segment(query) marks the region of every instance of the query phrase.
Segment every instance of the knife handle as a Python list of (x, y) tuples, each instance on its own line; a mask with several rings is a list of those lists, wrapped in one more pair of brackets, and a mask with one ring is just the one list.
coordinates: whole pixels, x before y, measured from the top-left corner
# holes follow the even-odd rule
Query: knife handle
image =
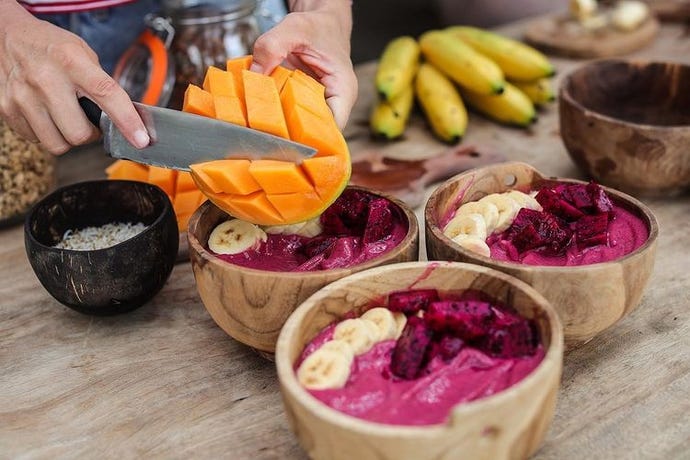
[(79, 104), (83, 110), (89, 121), (100, 130), (100, 120), (102, 112), (101, 108), (92, 101), (86, 97), (80, 97), (78, 100)]

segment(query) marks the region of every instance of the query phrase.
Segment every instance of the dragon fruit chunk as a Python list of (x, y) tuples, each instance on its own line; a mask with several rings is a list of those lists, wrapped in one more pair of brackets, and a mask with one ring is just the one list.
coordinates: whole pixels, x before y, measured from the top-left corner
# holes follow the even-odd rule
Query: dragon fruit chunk
[(551, 189), (545, 187), (540, 190), (534, 198), (542, 205), (543, 210), (555, 215), (569, 222), (576, 220), (583, 216), (584, 213), (568, 202)]
[(370, 201), (368, 215), (363, 237), (363, 243), (365, 244), (381, 240), (390, 235), (393, 227), (393, 215), (388, 201), (384, 198), (376, 198)]
[(388, 308), (392, 311), (402, 312), (408, 315), (413, 315), (421, 310), (425, 310), (431, 302), (438, 301), (439, 299), (438, 292), (434, 289), (410, 289), (412, 290), (407, 290), (391, 292), (388, 297)]
[(331, 236), (318, 236), (307, 240), (301, 248), (301, 250), (308, 258), (312, 258), (329, 250), (336, 242), (338, 238)]
[(498, 327), (492, 327), (483, 339), (480, 347), (485, 351), (494, 356), (505, 358), (517, 357), (531, 355), (535, 353), (537, 345), (536, 334), (531, 324), (528, 320), (524, 319), (520, 321)]
[(604, 244), (608, 244), (608, 215), (604, 213), (584, 216), (575, 223), (575, 235), (578, 247), (586, 247)]
[(570, 202), (581, 211), (585, 212), (593, 207), (594, 203), (592, 198), (588, 190), (586, 185), (582, 184), (571, 184), (567, 186)]
[(434, 332), (449, 333), (466, 341), (472, 341), (484, 335), (493, 315), (489, 304), (485, 302), (460, 300), (445, 300), (431, 303), (428, 308), (423, 318)]
[(402, 379), (411, 380), (418, 376), (423, 366), (427, 350), (431, 343), (433, 332), (427, 326), (423, 319), (415, 316), (409, 317), (401, 335), (396, 342), (391, 359), (391, 372)]
[(594, 211), (597, 213), (611, 213), (613, 209), (613, 205), (610, 199), (602, 187), (597, 184), (591, 181), (586, 187), (589, 195), (593, 203)]
[(436, 354), (440, 355), (442, 359), (446, 362), (452, 360), (460, 351), (464, 345), (464, 341), (460, 338), (449, 335), (444, 335), (439, 342), (435, 344), (434, 350)]
[(320, 217), (320, 221), (326, 234), (336, 235), (351, 234), (361, 235), (366, 224), (366, 215), (371, 196), (363, 192), (357, 190), (347, 189), (338, 197), (335, 202), (324, 211)]

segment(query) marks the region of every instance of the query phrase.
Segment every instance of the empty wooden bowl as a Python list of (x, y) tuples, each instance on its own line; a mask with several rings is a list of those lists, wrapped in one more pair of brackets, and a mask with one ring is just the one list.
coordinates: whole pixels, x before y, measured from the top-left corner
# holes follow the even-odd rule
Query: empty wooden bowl
[[(119, 180), (99, 180), (71, 184), (55, 191), (36, 204), (27, 216), (25, 223), (25, 248), (30, 263), (41, 284), (59, 302), (81, 313), (96, 315), (110, 315), (130, 311), (142, 305), (163, 287), (172, 270), (178, 251), (178, 229), (172, 205), (164, 191), (156, 186), (140, 182)], [(56, 248), (66, 231), (118, 223), (142, 223), (147, 226), (142, 232), (113, 246), (92, 250), (74, 250)]]
[[(301, 445), (312, 459), (377, 459), (406, 460), (476, 458), (497, 460), (527, 458), (539, 447), (553, 417), (562, 368), (563, 340), (561, 325), (553, 308), (543, 297), (525, 283), (503, 273), (481, 266), (451, 262), (411, 262), (378, 267), (348, 276), (325, 287), (306, 300), (290, 317), (280, 334), (276, 354), (276, 364), (287, 417)], [(391, 291), (413, 288), (434, 288), (440, 291), (477, 290), (487, 293), (496, 300), (512, 306), (522, 315), (534, 320), (546, 353), (539, 365), (521, 381), (497, 394), (453, 407), (447, 423), (422, 426), (405, 426), (374, 423), (350, 416), (325, 405), (308, 393), (297, 380), (294, 365), (303, 349), (325, 326), (354, 312), (356, 317)]]
[(427, 255), (429, 259), (462, 261), (483, 265), (508, 273), (528, 283), (547, 298), (559, 314), (563, 325), (566, 346), (572, 346), (586, 342), (627, 315), (639, 302), (654, 265), (658, 233), (658, 224), (653, 214), (644, 204), (632, 197), (612, 189), (604, 187), (614, 204), (624, 208), (640, 218), (647, 226), (649, 233), (647, 241), (635, 251), (613, 261), (577, 266), (535, 266), (494, 260), (463, 248), (444, 235), (440, 224), (446, 215), (463, 203), (477, 200), (486, 195), (515, 189), (523, 191), (529, 191), (554, 182), (581, 183), (581, 181), (544, 176), (527, 164), (516, 162), (509, 162), (466, 172), (449, 179), (438, 187), (430, 197), (425, 208), (425, 231)]
[(348, 188), (366, 191), (387, 198), (403, 210), (408, 228), (406, 236), (396, 247), (384, 254), (361, 264), (345, 268), (321, 271), (295, 272), (282, 272), (258, 270), (231, 264), (220, 259), (207, 249), (209, 235), (218, 224), (228, 219), (228, 215), (210, 202), (204, 203), (190, 219), (188, 231), (190, 257), (198, 291), (204, 305), (216, 323), (233, 338), (261, 352), (267, 357), (271, 357), (281, 328), (294, 309), (309, 296), (328, 283), (358, 271), (384, 264), (417, 260), (419, 251), (419, 230), (416, 218), (412, 210), (399, 200), (364, 188), (352, 186)]
[(559, 91), (560, 131), (565, 147), (576, 164), (588, 175), (601, 183), (635, 195), (658, 196), (670, 196), (690, 189), (690, 91), (690, 66), (678, 63), (662, 62), (642, 62), (612, 59), (595, 61), (582, 66), (564, 78)]

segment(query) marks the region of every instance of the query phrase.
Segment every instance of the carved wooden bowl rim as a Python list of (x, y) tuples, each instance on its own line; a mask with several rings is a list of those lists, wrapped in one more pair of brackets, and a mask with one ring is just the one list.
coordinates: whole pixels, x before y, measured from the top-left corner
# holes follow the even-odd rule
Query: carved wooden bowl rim
[(674, 131), (679, 132), (686, 131), (690, 132), (690, 126), (684, 125), (660, 125), (630, 121), (601, 113), (601, 112), (586, 106), (571, 93), (570, 88), (574, 83), (575, 78), (592, 72), (602, 66), (609, 66), (619, 64), (623, 64), (631, 68), (642, 68), (652, 66), (671, 66), (679, 68), (686, 68), (690, 69), (690, 65), (679, 62), (646, 60), (642, 59), (608, 58), (598, 58), (585, 63), (563, 77), (559, 87), (559, 101), (564, 101), (576, 109), (585, 117), (590, 117), (599, 119), (610, 123), (628, 127), (634, 129), (644, 131)]
[[(475, 415), (493, 410), (499, 410), (501, 406), (515, 398), (519, 398), (521, 393), (539, 388), (540, 392), (547, 393), (551, 388), (537, 386), (548, 381), (553, 372), (560, 372), (563, 356), (563, 328), (554, 307), (537, 291), (528, 284), (506, 273), (484, 266), (461, 262), (443, 261), (417, 261), (386, 265), (358, 272), (329, 284), (327, 289), (319, 290), (300, 305), (290, 316), (281, 331), (276, 348), (276, 366), (279, 379), (286, 392), (300, 405), (326, 422), (357, 433), (365, 437), (370, 435), (379, 436), (432, 435), (446, 432), (452, 436), (454, 427), (472, 419)], [(333, 291), (345, 290), (361, 281), (388, 273), (393, 277), (398, 270), (416, 270), (421, 276), (435, 269), (469, 272), (499, 280), (523, 292), (544, 315), (548, 324), (549, 344), (546, 348), (544, 358), (528, 375), (508, 388), (489, 396), (472, 401), (460, 403), (451, 408), (447, 422), (431, 425), (394, 425), (372, 422), (345, 414), (324, 404), (311, 395), (297, 380), (290, 354), (291, 344), (298, 338), (299, 327), (312, 311), (320, 307), (320, 302), (329, 297)]]

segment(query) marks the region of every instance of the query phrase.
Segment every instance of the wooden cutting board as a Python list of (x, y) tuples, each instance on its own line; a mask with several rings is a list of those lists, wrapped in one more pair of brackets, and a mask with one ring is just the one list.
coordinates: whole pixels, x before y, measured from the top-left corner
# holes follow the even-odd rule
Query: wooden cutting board
[(628, 32), (622, 32), (610, 26), (605, 27), (597, 31), (587, 31), (573, 18), (563, 15), (557, 15), (540, 18), (527, 24), (524, 37), (527, 42), (547, 53), (574, 58), (599, 58), (624, 55), (645, 47), (655, 39), (659, 29), (659, 22), (655, 17), (650, 17), (635, 30)]

